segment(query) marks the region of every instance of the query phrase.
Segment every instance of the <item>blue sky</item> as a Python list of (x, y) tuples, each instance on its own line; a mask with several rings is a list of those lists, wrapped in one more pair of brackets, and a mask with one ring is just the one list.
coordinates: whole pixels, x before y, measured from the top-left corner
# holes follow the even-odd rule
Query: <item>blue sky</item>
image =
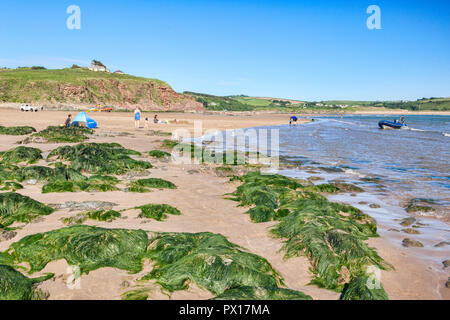
[[(4, 1), (0, 2), (0, 66), (14, 67), (29, 65), (43, 65), (49, 68), (69, 67), (74, 63), (86, 65), (93, 59), (100, 60), (112, 69), (120, 69), (130, 74), (165, 80), (177, 91), (194, 91), (220, 95), (240, 94), (279, 97), (307, 100), (345, 99), (362, 100), (411, 99), (435, 96), (450, 96), (450, 1), (402, 1), (317, 0), (303, 1), (192, 0), (188, 1), (161, 0), (93, 1), (76, 0)], [(366, 27), (367, 7), (374, 4), (381, 8), (381, 30), (370, 30)], [(67, 7), (74, 4), (81, 8), (81, 30), (67, 30)]]

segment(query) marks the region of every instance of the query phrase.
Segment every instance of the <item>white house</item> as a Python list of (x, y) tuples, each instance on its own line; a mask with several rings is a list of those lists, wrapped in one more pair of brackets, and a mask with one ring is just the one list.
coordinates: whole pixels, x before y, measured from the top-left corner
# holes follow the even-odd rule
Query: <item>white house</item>
[(96, 64), (93, 62), (92, 61), (91, 67), (87, 68), (90, 70), (96, 72), (105, 72), (110, 73), (110, 70), (104, 66)]

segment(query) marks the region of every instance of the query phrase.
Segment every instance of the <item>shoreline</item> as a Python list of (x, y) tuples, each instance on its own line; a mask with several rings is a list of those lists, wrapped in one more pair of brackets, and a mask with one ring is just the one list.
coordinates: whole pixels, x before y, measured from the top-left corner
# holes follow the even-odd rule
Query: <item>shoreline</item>
[[(188, 110), (184, 112), (180, 111), (171, 111), (153, 110), (143, 111), (143, 113), (176, 114), (211, 115), (227, 115), (232, 116), (253, 115), (297, 115), (301, 117), (328, 116), (357, 115), (443, 115), (450, 115), (450, 111), (434, 111), (430, 110), (420, 111), (413, 111), (405, 109), (367, 108), (363, 107), (359, 109), (350, 111), (344, 109), (326, 110), (322, 110), (318, 109), (317, 111), (299, 109), (290, 111), (290, 110), (267, 109), (244, 111), (228, 111), (224, 110), (220, 111), (210, 110), (196, 111)], [(90, 105), (72, 104), (57, 104), (50, 107), (46, 106), (44, 112), (80, 112), (85, 111), (91, 107)], [(0, 103), (0, 110), (19, 110), (21, 103)], [(135, 110), (130, 109), (126, 110), (120, 109), (111, 113), (131, 113)], [(38, 105), (42, 105), (40, 102)], [(96, 115), (98, 112), (94, 112)]]
[[(310, 285), (309, 262), (303, 257), (285, 260), (279, 250), (283, 242), (271, 238), (267, 230), (274, 222), (258, 224), (251, 222), (244, 209), (237, 207), (235, 202), (223, 199), (223, 195), (236, 189), (237, 183), (227, 183), (228, 179), (215, 175), (209, 166), (195, 165), (179, 165), (142, 156), (140, 159), (149, 161), (156, 167), (151, 170), (151, 176), (172, 181), (180, 187), (174, 191), (162, 191), (158, 190), (148, 194), (133, 194), (120, 191), (105, 193), (41, 194), (39, 186), (31, 185), (18, 192), (44, 203), (62, 203), (69, 200), (82, 201), (96, 200), (118, 202), (117, 208), (121, 209), (151, 202), (166, 203), (177, 206), (183, 214), (177, 217), (170, 217), (164, 222), (151, 221), (144, 223), (136, 219), (136, 214), (132, 213), (127, 219), (110, 223), (102, 222), (90, 222), (86, 224), (110, 228), (120, 228), (141, 229), (153, 231), (188, 232), (200, 232), (207, 231), (223, 234), (232, 242), (237, 243), (251, 252), (265, 257), (284, 278), (288, 287), (309, 294), (315, 299), (338, 299), (338, 293)], [(446, 292), (439, 292), (439, 285), (444, 283), (406, 248), (397, 248), (383, 236), (369, 241), (370, 245), (376, 247), (380, 255), (396, 267), (396, 271), (383, 271), (381, 280), (388, 294), (390, 299), (450, 299)], [(165, 136), (147, 135), (146, 129), (134, 130), (131, 113), (119, 113), (103, 114), (93, 113), (92, 115), (101, 125), (90, 142), (117, 142), (127, 148), (143, 152), (158, 149)], [(286, 124), (289, 119), (283, 114), (276, 115), (266, 114), (254, 116), (235, 116), (169, 113), (161, 113), (160, 119), (178, 120), (169, 125), (158, 125), (150, 124), (150, 130), (159, 130), (170, 133), (177, 129), (185, 129), (194, 133), (192, 126), (195, 120), (203, 120), (203, 130), (215, 129), (222, 130)], [(95, 297), (114, 298), (120, 297), (118, 285), (127, 278), (126, 272), (102, 269), (91, 273), (85, 280), (88, 290), (74, 294), (62, 286), (60, 279), (51, 284), (48, 280), (44, 286), (54, 298), (95, 299)], [(19, 112), (5, 112), (1, 109), (2, 118), (0, 124), (5, 126), (30, 125), (41, 131), (49, 125), (57, 125), (64, 120), (67, 111), (47, 111), (27, 115)], [(12, 243), (29, 234), (57, 229), (64, 227), (59, 218), (74, 215), (66, 209), (48, 216), (43, 222), (27, 225), (11, 240), (0, 242), (0, 251), (4, 251)], [(194, 288), (186, 292), (178, 292), (172, 297), (188, 299), (209, 298), (203, 289)], [(21, 137), (11, 136), (0, 136), (1, 151), (13, 148)], [(63, 279), (67, 266), (58, 262), (47, 266), (42, 272), (51, 270)], [(39, 144), (33, 143), (26, 146), (41, 148), (45, 153), (62, 144)], [(106, 275), (111, 276), (111, 282), (107, 287), (93, 288), (104, 279)], [(110, 296), (100, 293), (100, 289), (109, 290)], [(121, 137), (120, 132), (128, 133)]]

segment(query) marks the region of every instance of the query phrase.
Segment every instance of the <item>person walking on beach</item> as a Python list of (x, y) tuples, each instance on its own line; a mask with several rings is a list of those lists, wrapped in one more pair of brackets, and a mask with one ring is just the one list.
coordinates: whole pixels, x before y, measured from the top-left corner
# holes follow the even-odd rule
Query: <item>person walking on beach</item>
[(72, 116), (73, 115), (69, 114), (65, 122), (65, 127), (69, 127), (71, 124), (72, 120), (71, 118)]
[(295, 126), (297, 125), (297, 122), (298, 118), (296, 116), (292, 116), (290, 119), (289, 124), (291, 127), (292, 125)]
[(159, 115), (155, 115), (154, 118), (154, 122), (155, 124), (159, 123), (158, 116)]
[(140, 126), (141, 111), (140, 110), (137, 106), (134, 112), (135, 127), (137, 130)]

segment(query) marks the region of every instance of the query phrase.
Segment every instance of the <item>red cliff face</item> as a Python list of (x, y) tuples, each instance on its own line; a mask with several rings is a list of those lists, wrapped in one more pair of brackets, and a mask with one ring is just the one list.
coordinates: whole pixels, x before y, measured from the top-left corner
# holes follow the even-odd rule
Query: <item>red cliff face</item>
[(59, 90), (62, 96), (62, 100), (69, 103), (85, 103), (105, 104), (112, 105), (120, 109), (133, 109), (138, 105), (142, 110), (177, 111), (203, 111), (204, 107), (192, 97), (175, 92), (172, 88), (164, 86), (160, 86), (154, 82), (132, 83), (118, 81), (109, 79), (110, 80), (88, 80), (86, 85), (60, 85)]

